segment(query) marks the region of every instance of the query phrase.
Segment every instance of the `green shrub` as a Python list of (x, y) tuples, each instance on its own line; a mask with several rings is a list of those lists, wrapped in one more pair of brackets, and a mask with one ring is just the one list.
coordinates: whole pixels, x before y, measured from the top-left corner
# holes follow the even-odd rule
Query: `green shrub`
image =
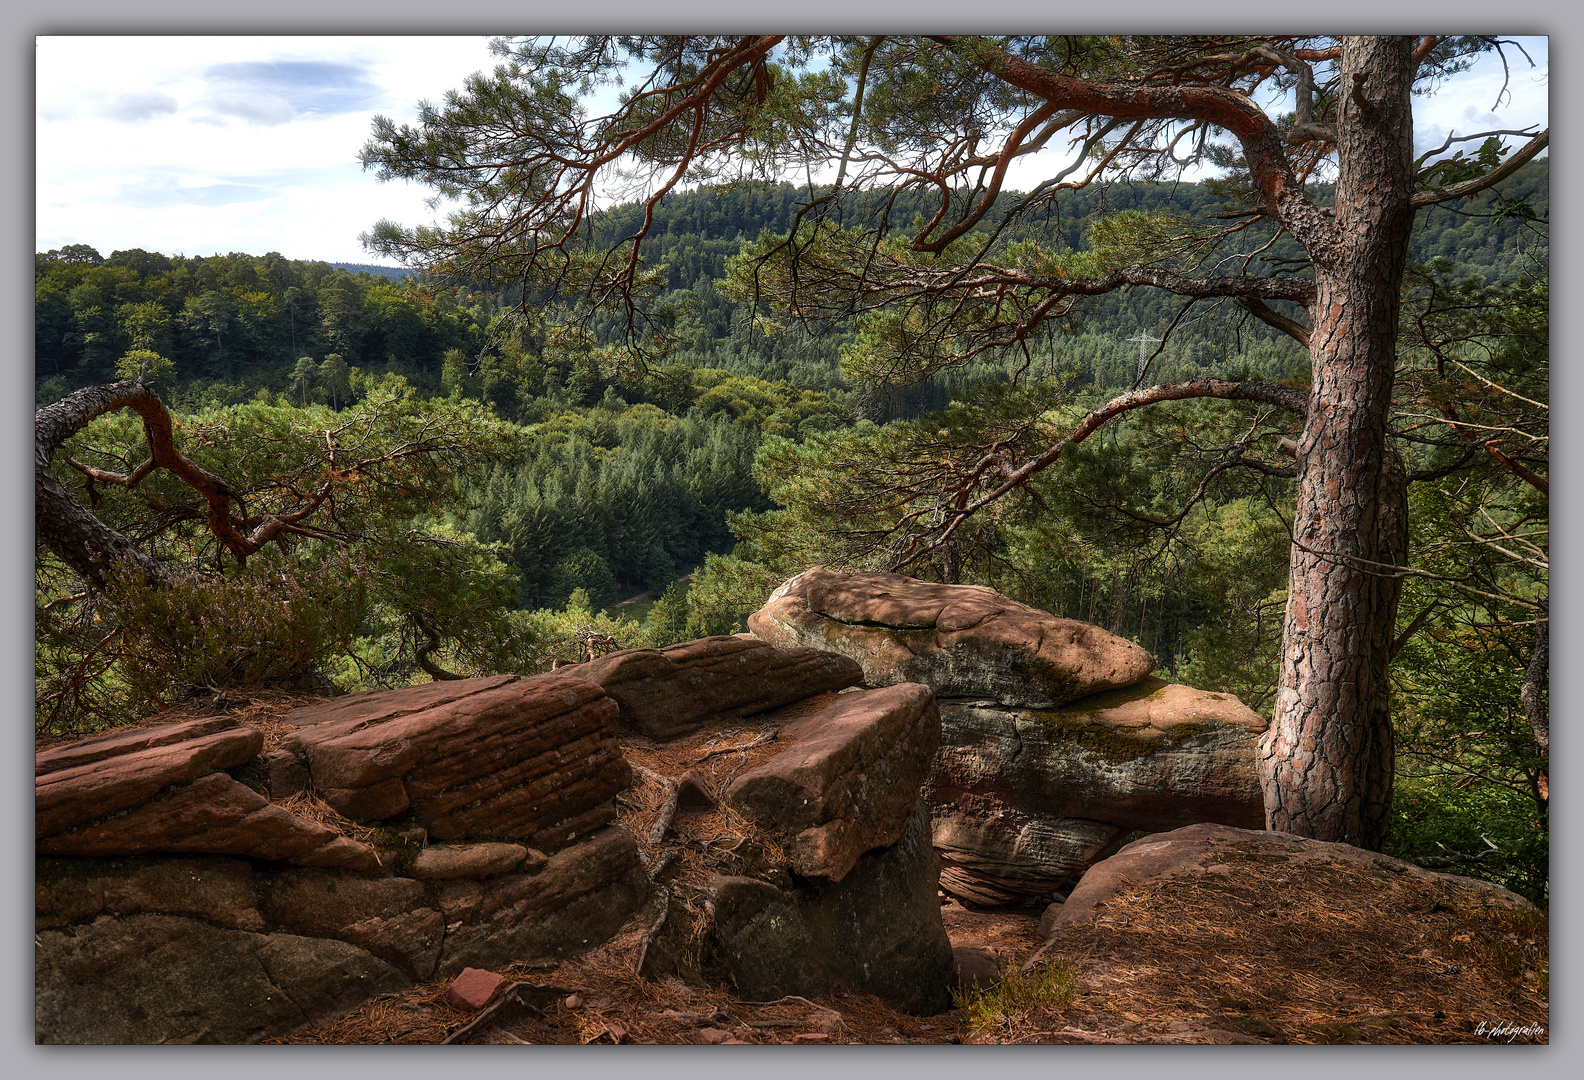
[(1043, 964), (1028, 972), (1017, 969), (1008, 970), (995, 985), (984, 989), (960, 987), (953, 990), (954, 1005), (962, 1011), (963, 1020), (969, 1030), (978, 1033), (991, 1033), (1033, 1007), (1042, 1006), (1053, 1009), (1063, 1009), (1071, 1004), (1076, 987), (1076, 971), (1066, 961)]
[(305, 688), (314, 684), (328, 658), (347, 649), (368, 605), (368, 576), (346, 556), (338, 554), (317, 563), (297, 562), (271, 550), (256, 555), (242, 572), (227, 576), (187, 576), (157, 587), (135, 573), (114, 573), (102, 612), (122, 630), (121, 674), (134, 697), (155, 703), (198, 687), (281, 685)]

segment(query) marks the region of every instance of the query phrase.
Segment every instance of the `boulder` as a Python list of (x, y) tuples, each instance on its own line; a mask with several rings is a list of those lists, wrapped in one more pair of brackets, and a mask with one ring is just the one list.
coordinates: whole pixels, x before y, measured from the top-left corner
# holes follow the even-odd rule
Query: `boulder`
[(981, 906), (998, 906), (1048, 892), (1062, 882), (1082, 873), (1123, 831), (1116, 826), (1088, 820), (1025, 814), (986, 800), (931, 807), (935, 814), (933, 842), (942, 862), (940, 888), (951, 895)]
[(377, 994), (402, 990), (412, 984), (400, 971), (357, 946), (338, 940), (250, 932), (222, 927), (188, 916), (141, 913), (69, 928), (39, 931), (35, 938), (35, 1042), (43, 1044), (245, 1043), (283, 1034), (316, 1019), (336, 1015)]
[(1280, 864), (1287, 867), (1343, 862), (1371, 867), (1393, 874), (1443, 882), (1452, 887), (1479, 895), (1488, 906), (1534, 912), (1534, 905), (1522, 897), (1490, 882), (1426, 870), (1413, 864), (1345, 844), (1306, 839), (1292, 834), (1243, 829), (1214, 823), (1201, 823), (1140, 838), (1088, 870), (1065, 902), (1049, 918), (1048, 935), (1055, 934), (1062, 926), (1091, 918), (1104, 903), (1124, 891), (1178, 876), (1229, 875), (1257, 872), (1261, 866)]
[(601, 686), (619, 705), (623, 723), (651, 738), (668, 740), (712, 724), (723, 723), (775, 709), (817, 694), (854, 685), (864, 678), (860, 667), (849, 659), (815, 648), (776, 648), (747, 636), (712, 636), (657, 649), (625, 649), (566, 670)]
[(898, 844), (863, 855), (839, 883), (827, 885), (795, 881), (786, 885), (746, 877), (718, 876), (709, 881), (711, 919), (710, 932), (744, 1000), (770, 1000), (787, 995), (818, 996), (842, 987), (877, 995), (903, 1011), (927, 1015), (949, 1009), (955, 976), (951, 944), (944, 928), (937, 893), (938, 861), (930, 844), (929, 807), (919, 801)]
[(781, 647), (808, 646), (848, 656), (862, 666), (864, 681), (871, 687), (912, 681), (929, 686), (938, 697), (984, 699), (1019, 707), (1052, 708), (1099, 691), (1129, 686), (1150, 673), (1155, 661), (1143, 648), (1093, 626), (1041, 612), (980, 586), (942, 585), (888, 573), (840, 574), (817, 566), (783, 583), (747, 621), (757, 638)]
[(924, 793), (936, 808), (935, 843), (944, 860), (943, 887), (974, 902), (992, 904), (1043, 893), (1083, 871), (1118, 834), (1128, 831), (1172, 829), (1192, 822), (1215, 821), (1243, 828), (1264, 824), (1263, 802), (1255, 766), (1255, 748), (1267, 722), (1231, 695), (1209, 693), (1147, 677), (1133, 687), (1091, 696), (1058, 709), (1040, 710), (960, 703), (942, 704), (942, 742)]
[(939, 742), (940, 722), (932, 693), (922, 685), (906, 683), (880, 689), (842, 694), (831, 705), (788, 722), (777, 735), (789, 747), (736, 779), (724, 794), (726, 804), (785, 846), (793, 872), (826, 883), (840, 882), (865, 852), (897, 843), (907, 825)]
[(299, 729), (286, 738), (286, 747), (306, 758), (315, 790), (336, 810), (356, 820), (376, 820), (406, 813), (437, 840), (494, 839), (519, 842), (551, 852), (609, 824), (615, 818), (614, 795), (630, 784), (630, 771), (615, 740), (616, 702), (594, 683), (559, 672), (524, 678), (508, 676), (431, 683), (425, 686), (353, 696), (297, 710), (289, 718)]
[(990, 990), (1001, 978), (1000, 966), (994, 954), (982, 945), (963, 943), (952, 948), (954, 970), (958, 981), (965, 990)]

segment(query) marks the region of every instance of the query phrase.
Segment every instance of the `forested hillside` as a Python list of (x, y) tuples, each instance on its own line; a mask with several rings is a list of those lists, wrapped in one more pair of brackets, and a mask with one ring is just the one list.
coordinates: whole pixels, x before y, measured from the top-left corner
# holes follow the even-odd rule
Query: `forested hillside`
[[(628, 324), (615, 313), (596, 314), (577, 335), (513, 310), (519, 296), (487, 286), (340, 271), (271, 254), (183, 258), (78, 246), (36, 255), (36, 398), (41, 408), (84, 386), (143, 375), (175, 414), (177, 439), (258, 513), (306, 516), (220, 584), (160, 595), (135, 586), (103, 594), (45, 553), (38, 572), (38, 723), (56, 730), (93, 727), (193, 688), (264, 676), (345, 689), (570, 659), (577, 630), (597, 629), (630, 646), (735, 630), (778, 581), (815, 562), (856, 568), (875, 555), (858, 537), (908, 496), (863, 486), (878, 462), (900, 475), (987, 444), (1032, 448), (1072, 425), (1104, 397), (1133, 385), (1215, 376), (1307, 385), (1307, 352), (1292, 338), (1229, 302), (1188, 304), (1163, 292), (1126, 288), (1090, 298), (1024, 343), (909, 382), (861, 367), (857, 322), (839, 317), (792, 319), (756, 292), (755, 260), (793, 225), (810, 192), (792, 185), (742, 184), (670, 194), (658, 203), (644, 255), (661, 275), (646, 311), (661, 344), (644, 371), (611, 361)], [(1519, 695), (1546, 580), (1545, 499), (1462, 438), (1418, 436), (1458, 382), (1460, 421), (1527, 433), (1542, 471), (1547, 369), (1548, 160), (1539, 158), (1487, 195), (1423, 212), (1416, 231), (1396, 425), (1414, 488), (1415, 575), (1404, 602), (1397, 667), (1401, 768), (1397, 836), (1404, 852), (1478, 851), (1485, 834), (1502, 852), (1479, 866), (1531, 895), (1544, 894), (1543, 761), (1534, 753)], [(1064, 467), (964, 532), (960, 552), (909, 572), (983, 583), (1054, 613), (1090, 620), (1143, 643), (1176, 678), (1271, 710), (1286, 584), (1294, 485), (1278, 471), (1218, 467), (1228, 448), (1287, 437), (1277, 419), (1202, 400), (1142, 411), (1064, 457)], [(67, 442), (73, 493), (170, 566), (220, 566), (225, 553), (205, 528), (202, 501), (176, 481), (125, 482), (145, 453), (142, 426), (124, 413), (99, 419)], [(1070, 255), (1093, 251), (1103, 221), (1204, 221), (1226, 198), (1214, 184), (1109, 184), (1063, 194), (1042, 221), (1018, 220), (1001, 240)], [(638, 228), (643, 209), (626, 205), (591, 220), (589, 249), (608, 249)], [(1237, 255), (1271, 266), (1296, 257), (1293, 243), (1252, 222)], [(246, 613), (288, 577), (296, 582), (290, 625), (255, 626)], [(613, 605), (645, 591), (660, 600), (645, 622), (620, 619)], [(223, 608), (250, 628), (214, 636), (199, 615)], [(423, 451), (406, 449), (396, 421), (428, 432)], [(275, 670), (255, 662), (267, 651), (293, 658)], [(869, 204), (852, 198), (840, 213), (861, 221)], [(175, 619), (202, 648), (161, 627)], [(355, 442), (364, 472), (345, 465)], [(338, 494), (312, 501), (321, 481)]]

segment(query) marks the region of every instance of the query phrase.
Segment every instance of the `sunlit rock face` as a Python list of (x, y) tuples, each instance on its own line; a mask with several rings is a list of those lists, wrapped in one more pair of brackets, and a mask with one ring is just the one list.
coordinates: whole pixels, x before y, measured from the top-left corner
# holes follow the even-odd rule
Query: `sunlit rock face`
[(785, 582), (747, 622), (756, 635), (774, 644), (828, 648), (858, 662), (870, 687), (914, 681), (935, 691), (942, 734), (923, 792), (933, 811), (934, 845), (942, 860), (941, 888), (975, 904), (999, 904), (1045, 893), (1084, 872), (1118, 837), (1135, 830), (1171, 829), (1203, 820), (1250, 828), (1263, 825), (1263, 806), (1253, 755), (1267, 722), (1231, 695), (1208, 693), (1153, 678), (1153, 659), (1143, 648), (1096, 627), (1037, 611), (980, 586), (943, 585), (885, 573), (840, 574), (816, 567)]

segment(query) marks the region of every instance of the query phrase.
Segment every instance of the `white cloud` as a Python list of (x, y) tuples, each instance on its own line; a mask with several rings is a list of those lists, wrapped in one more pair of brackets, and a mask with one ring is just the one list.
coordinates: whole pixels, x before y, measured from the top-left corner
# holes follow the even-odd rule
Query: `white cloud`
[(429, 191), (401, 183), (381, 185), (356, 163), (377, 111), (410, 122), (421, 98), (438, 99), (472, 72), (493, 66), (483, 37), (395, 38), (263, 37), (182, 38), (40, 37), (37, 50), (36, 242), (41, 251), (67, 243), (89, 243), (104, 252), (133, 247), (172, 252), (279, 251), (291, 258), (369, 261), (356, 237), (383, 216), (409, 223), (434, 221), (436, 215), (423, 205)]
[(178, 106), (175, 99), (166, 94), (151, 91), (134, 94), (121, 94), (102, 110), (102, 115), (115, 121), (132, 122), (149, 119), (157, 115), (174, 113)]
[(204, 103), (218, 115), (239, 118), (254, 124), (272, 126), (288, 122), (297, 118), (298, 114), (291, 104), (280, 96), (268, 94), (249, 95), (230, 94), (213, 96)]
[[(292, 258), (370, 261), (356, 238), (383, 217), (414, 226), (444, 217), (425, 205), (431, 189), (401, 182), (380, 184), (356, 163), (376, 112), (410, 123), (421, 99), (437, 103), (472, 73), (495, 65), (483, 37), (44, 37), (36, 40), (36, 240), (39, 250), (86, 242), (105, 252), (133, 247), (170, 252), (278, 251)], [(1448, 134), (1547, 122), (1547, 41), (1522, 39), (1538, 67), (1533, 70), (1514, 52), (1507, 96), (1491, 116), (1503, 85), (1501, 64), (1489, 60), (1414, 104), (1419, 152), (1439, 144)], [(1020, 166), (1007, 184), (1027, 188), (1036, 178)]]

